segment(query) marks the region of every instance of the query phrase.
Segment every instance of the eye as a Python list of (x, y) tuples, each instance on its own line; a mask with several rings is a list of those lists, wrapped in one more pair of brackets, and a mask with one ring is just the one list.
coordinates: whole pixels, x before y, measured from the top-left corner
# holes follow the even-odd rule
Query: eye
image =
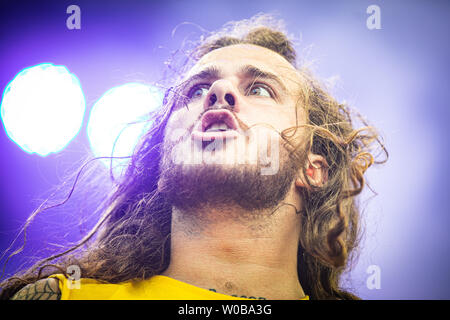
[(255, 95), (260, 96), (267, 97), (271, 98), (272, 96), (271, 90), (266, 86), (262, 84), (256, 84), (251, 86), (249, 91), (249, 95)]
[(189, 91), (187, 95), (189, 99), (196, 99), (200, 98), (204, 96), (208, 93), (209, 89), (209, 86), (207, 85), (194, 85)]

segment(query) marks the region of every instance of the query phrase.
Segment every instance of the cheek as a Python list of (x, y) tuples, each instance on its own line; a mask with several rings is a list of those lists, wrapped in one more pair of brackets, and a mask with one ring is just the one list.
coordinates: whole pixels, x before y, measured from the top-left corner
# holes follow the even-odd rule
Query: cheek
[(181, 108), (173, 112), (168, 122), (168, 123), (167, 127), (171, 130), (176, 129), (188, 129), (192, 126), (199, 120), (200, 112), (198, 111), (194, 108), (189, 107), (189, 111), (187, 108)]
[(266, 124), (274, 128), (280, 132), (287, 128), (292, 127), (296, 125), (295, 108), (289, 108), (289, 110), (282, 110), (279, 105), (276, 107), (267, 108), (261, 109), (263, 108), (257, 109), (258, 108), (249, 109), (240, 112), (238, 115), (247, 125), (251, 126), (257, 124)]
[(168, 121), (167, 125), (165, 129), (164, 140), (165, 145), (173, 145), (177, 144), (181, 141), (187, 139), (190, 135), (200, 119), (201, 111), (196, 109), (189, 106), (189, 109), (185, 108), (181, 108), (173, 111)]

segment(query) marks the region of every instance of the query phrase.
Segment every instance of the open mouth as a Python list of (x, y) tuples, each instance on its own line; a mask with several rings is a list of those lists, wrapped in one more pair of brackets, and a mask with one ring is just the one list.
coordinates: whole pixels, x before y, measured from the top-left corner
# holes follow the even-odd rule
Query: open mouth
[(192, 138), (195, 140), (206, 141), (212, 141), (216, 139), (236, 138), (238, 135), (238, 124), (232, 113), (225, 109), (220, 110), (211, 110), (207, 112), (203, 115), (199, 124), (192, 134)]

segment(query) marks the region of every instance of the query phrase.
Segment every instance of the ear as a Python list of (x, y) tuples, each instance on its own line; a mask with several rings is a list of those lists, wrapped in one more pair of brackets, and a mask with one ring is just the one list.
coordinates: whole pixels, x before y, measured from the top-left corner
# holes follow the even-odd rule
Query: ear
[(295, 180), (296, 187), (309, 187), (305, 179), (308, 179), (311, 185), (318, 187), (323, 186), (328, 180), (328, 170), (329, 166), (326, 160), (323, 156), (315, 154), (310, 153), (308, 156), (308, 160), (306, 164), (306, 172), (307, 178), (303, 174), (303, 169), (300, 173), (300, 177)]

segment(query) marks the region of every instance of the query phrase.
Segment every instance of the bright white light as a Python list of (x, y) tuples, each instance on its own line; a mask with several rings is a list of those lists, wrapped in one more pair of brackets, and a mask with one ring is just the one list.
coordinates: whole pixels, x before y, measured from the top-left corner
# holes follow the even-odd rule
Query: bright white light
[(27, 153), (36, 153), (42, 156), (61, 151), (77, 134), (81, 127), (85, 110), (85, 99), (79, 81), (75, 75), (71, 74), (65, 66), (57, 66), (50, 63), (43, 63), (23, 70), (8, 84), (4, 91), (1, 106), (1, 116), (7, 135)]
[[(95, 104), (92, 108), (87, 128), (88, 137), (90, 142), (91, 148), (96, 157), (126, 157), (131, 155), (137, 142), (142, 135), (150, 127), (149, 113), (157, 108), (162, 104), (163, 96), (162, 92), (156, 88), (146, 85), (138, 83), (129, 83), (108, 90)], [(128, 164), (129, 159), (114, 159), (112, 163), (115, 173), (119, 172), (127, 162)], [(107, 166), (111, 165), (111, 159), (104, 159), (103, 161)]]

